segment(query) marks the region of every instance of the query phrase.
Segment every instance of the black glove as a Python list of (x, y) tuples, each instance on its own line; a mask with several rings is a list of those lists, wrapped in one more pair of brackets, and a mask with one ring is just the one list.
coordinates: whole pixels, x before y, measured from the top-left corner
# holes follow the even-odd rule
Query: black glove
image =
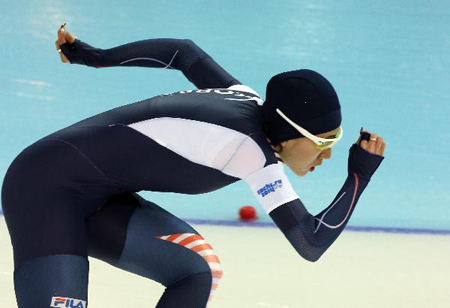
[(369, 180), (375, 172), (385, 157), (370, 153), (362, 148), (359, 143), (363, 140), (370, 140), (370, 134), (366, 132), (362, 132), (361, 137), (358, 144), (353, 144), (349, 151), (348, 170), (349, 173), (356, 173), (361, 176)]

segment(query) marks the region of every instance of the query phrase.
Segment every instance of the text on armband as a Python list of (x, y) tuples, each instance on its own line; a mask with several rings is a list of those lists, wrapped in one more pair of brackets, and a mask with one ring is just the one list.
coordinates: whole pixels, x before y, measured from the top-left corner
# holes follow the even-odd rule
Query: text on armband
[(276, 191), (277, 189), (281, 189), (283, 185), (281, 178), (271, 183), (265, 184), (264, 186), (257, 190), (257, 194), (262, 196), (263, 197), (264, 197), (271, 193)]

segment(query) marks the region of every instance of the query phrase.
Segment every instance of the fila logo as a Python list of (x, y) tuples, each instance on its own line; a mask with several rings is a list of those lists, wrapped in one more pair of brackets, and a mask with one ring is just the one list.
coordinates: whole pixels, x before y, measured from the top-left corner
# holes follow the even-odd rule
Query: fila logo
[(76, 299), (61, 297), (52, 297), (52, 301), (51, 302), (50, 307), (57, 308), (87, 308), (86, 303), (86, 301)]

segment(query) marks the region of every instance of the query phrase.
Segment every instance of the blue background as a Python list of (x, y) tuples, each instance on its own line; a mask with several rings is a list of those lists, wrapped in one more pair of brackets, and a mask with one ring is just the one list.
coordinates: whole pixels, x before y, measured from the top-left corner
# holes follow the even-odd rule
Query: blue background
[[(340, 98), (343, 114), (344, 137), (333, 151), (333, 158), (305, 177), (297, 178), (288, 170), (288, 175), (300, 197), (311, 213), (317, 213), (330, 204), (346, 179), (348, 150), (358, 137), (360, 126), (383, 137), (387, 143), (385, 159), (361, 198), (349, 225), (360, 226), (436, 229), (450, 229), (449, 157), (450, 65), (450, 1), (444, 1), (355, 1), (236, 1), (130, 1), (126, 2), (98, 1), (27, 1), (21, 0), (2, 4), (0, 23), (1, 50), (0, 55), (0, 176), (2, 180), (10, 163), (21, 150), (43, 136), (82, 119), (109, 109), (164, 93), (194, 88), (180, 72), (159, 69), (129, 68), (94, 69), (75, 65), (62, 64), (55, 49), (56, 32), (60, 24), (67, 22), (67, 29), (83, 40), (97, 47), (106, 48), (142, 39), (163, 37), (192, 39), (235, 77), (252, 87), (264, 97), (266, 84), (270, 77), (282, 71), (305, 68), (319, 71), (332, 82)], [(261, 222), (269, 222), (245, 183), (240, 182), (206, 195), (192, 196), (143, 192), (143, 196), (159, 204), (182, 218), (236, 221), (238, 208), (246, 204), (257, 207)]]

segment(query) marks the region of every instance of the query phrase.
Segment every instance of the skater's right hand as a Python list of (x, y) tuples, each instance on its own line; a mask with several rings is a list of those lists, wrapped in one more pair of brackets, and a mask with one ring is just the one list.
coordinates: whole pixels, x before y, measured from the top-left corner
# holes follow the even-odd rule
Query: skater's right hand
[(375, 172), (383, 160), (384, 158), (384, 152), (386, 145), (383, 138), (381, 136), (365, 131), (361, 127), (360, 136), (357, 141), (350, 149), (348, 164), (348, 171), (351, 173), (356, 173), (370, 180), (371, 177)]

